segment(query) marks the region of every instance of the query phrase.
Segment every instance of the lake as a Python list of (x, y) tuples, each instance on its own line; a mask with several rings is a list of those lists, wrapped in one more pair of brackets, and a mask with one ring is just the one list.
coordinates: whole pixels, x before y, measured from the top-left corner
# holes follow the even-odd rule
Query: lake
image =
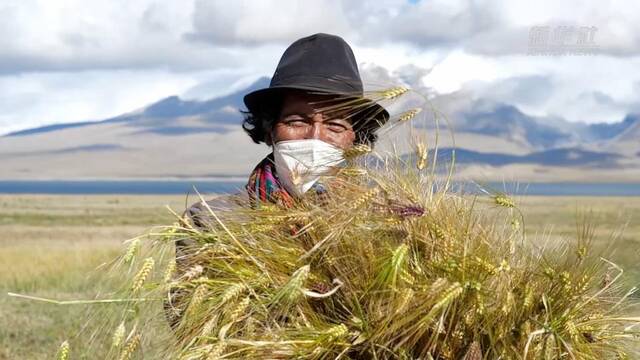
[[(228, 193), (238, 191), (244, 187), (245, 182), (239, 181), (200, 181), (178, 180), (143, 180), (139, 181), (125, 180), (104, 180), (54, 181), (50, 180), (42, 181), (5, 181), (0, 181), (0, 193), (17, 194), (24, 194), (28, 193), (37, 194), (179, 194), (194, 193), (194, 186), (200, 193)], [(580, 183), (572, 182), (550, 183), (490, 183), (482, 183), (485, 188), (517, 195), (573, 196), (640, 196), (640, 183)], [(479, 186), (472, 184), (457, 185), (469, 193), (479, 193)]]
[(29, 193), (34, 194), (178, 194), (195, 193), (194, 187), (201, 193), (230, 193), (242, 189), (245, 183), (237, 181), (197, 181), (175, 180), (142, 180), (138, 181), (128, 180), (88, 180), (68, 181), (44, 180), (42, 181), (0, 181), (0, 193), (19, 194)]

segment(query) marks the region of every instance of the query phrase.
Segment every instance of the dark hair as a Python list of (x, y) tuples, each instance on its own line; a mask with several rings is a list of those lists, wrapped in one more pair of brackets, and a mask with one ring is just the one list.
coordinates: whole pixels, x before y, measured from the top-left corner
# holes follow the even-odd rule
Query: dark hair
[[(243, 130), (248, 134), (255, 143), (266, 142), (266, 135), (271, 131), (272, 127), (278, 119), (280, 111), (279, 103), (278, 106), (273, 106), (270, 108), (261, 108), (254, 112), (241, 110), (244, 119), (242, 125)], [(374, 119), (369, 119), (366, 122), (367, 118), (366, 113), (353, 120), (355, 136), (354, 144), (367, 144), (372, 147), (378, 138), (375, 132), (381, 125)]]
[(244, 118), (242, 125), (243, 130), (250, 136), (254, 143), (258, 144), (266, 141), (266, 136), (275, 122), (276, 118), (272, 116), (265, 114), (258, 115), (254, 114), (249, 111), (240, 110)]

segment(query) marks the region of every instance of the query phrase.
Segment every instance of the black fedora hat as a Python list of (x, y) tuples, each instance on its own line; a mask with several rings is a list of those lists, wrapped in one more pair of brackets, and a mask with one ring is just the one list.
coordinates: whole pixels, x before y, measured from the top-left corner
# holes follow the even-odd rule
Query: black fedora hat
[(256, 90), (244, 96), (244, 103), (251, 114), (273, 113), (275, 106), (279, 111), (280, 101), (284, 90), (289, 89), (302, 90), (320, 94), (334, 94), (343, 96), (348, 99), (362, 99), (362, 104), (367, 104), (354, 118), (354, 130), (359, 131), (373, 131), (386, 122), (389, 118), (389, 113), (380, 105), (364, 98), (363, 85), (352, 49), (342, 38), (334, 35), (319, 33), (298, 40), (289, 46), (282, 55), (268, 88)]

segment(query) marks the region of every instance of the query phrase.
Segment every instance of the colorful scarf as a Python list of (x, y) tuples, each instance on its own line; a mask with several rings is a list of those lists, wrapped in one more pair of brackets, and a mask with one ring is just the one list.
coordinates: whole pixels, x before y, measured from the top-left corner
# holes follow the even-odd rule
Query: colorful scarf
[(275, 166), (273, 158), (273, 154), (270, 154), (255, 167), (250, 176), (246, 188), (251, 201), (254, 206), (264, 203), (274, 203), (286, 207), (291, 207), (293, 203), (293, 198), (280, 183), (277, 177)]

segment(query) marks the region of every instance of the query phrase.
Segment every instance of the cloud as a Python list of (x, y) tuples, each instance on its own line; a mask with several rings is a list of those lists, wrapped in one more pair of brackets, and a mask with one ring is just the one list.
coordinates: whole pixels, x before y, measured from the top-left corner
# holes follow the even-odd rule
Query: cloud
[(554, 96), (558, 96), (555, 93), (553, 80), (550, 75), (534, 74), (536, 75), (520, 75), (489, 82), (483, 81), (474, 81), (466, 83), (464, 87), (470, 97), (477, 99), (481, 98), (490, 102), (511, 104), (521, 109), (541, 109)]
[(362, 34), (363, 39), (369, 43), (376, 43), (382, 40), (391, 41), (403, 41), (422, 48), (447, 47), (458, 47), (463, 40), (489, 30), (502, 26), (503, 20), (499, 13), (501, 8), (497, 3), (490, 1), (459, 1), (434, 0), (413, 3), (398, 1), (393, 3), (395, 10), (391, 11), (383, 8), (373, 9), (369, 5), (357, 6), (348, 12), (351, 20), (355, 21), (362, 16), (362, 11), (371, 11), (372, 15), (365, 18)]
[(200, 44), (194, 45), (184, 40), (183, 35), (192, 29), (193, 4), (189, 1), (180, 2), (176, 1), (144, 0), (131, 2), (124, 0), (93, 0), (90, 5), (80, 0), (61, 0), (53, 2), (44, 2), (33, 0), (9, 0), (0, 3), (0, 12), (3, 20), (0, 25), (0, 73), (119, 69), (147, 69), (153, 67), (164, 67), (177, 70), (198, 70), (241, 63), (238, 58), (240, 54), (234, 54), (227, 49)]
[(478, 99), (494, 103), (503, 103), (516, 106), (528, 115), (552, 119), (563, 118), (569, 121), (591, 123), (621, 121), (626, 115), (640, 111), (640, 101), (632, 85), (640, 79), (640, 75), (631, 70), (640, 64), (637, 60), (631, 61), (618, 58), (601, 58), (593, 57), (550, 59), (539, 62), (521, 64), (523, 60), (513, 58), (509, 61), (501, 61), (502, 66), (508, 70), (509, 76), (487, 81), (477, 80), (462, 83), (458, 89), (448, 94), (438, 96), (447, 99), (451, 95), (461, 98)]
[[(461, 50), (467, 53), (493, 56), (524, 55), (528, 52), (530, 33), (533, 27), (548, 26), (551, 34), (562, 25), (577, 30), (581, 27), (595, 27), (595, 40), (600, 55), (623, 57), (640, 55), (640, 24), (637, 13), (631, 10), (628, 2), (619, 0), (607, 6), (595, 1), (588, 2), (575, 0), (564, 1), (542, 0), (534, 2), (522, 0), (507, 1), (493, 0), (438, 0), (411, 2), (399, 0), (388, 0), (379, 2), (345, 2), (345, 13), (352, 24), (357, 24), (357, 37), (365, 45), (402, 42), (423, 50), (443, 49)], [(567, 43), (578, 39), (574, 33)]]
[[(177, 94), (200, 100), (241, 89), (259, 77), (271, 75), (285, 47), (297, 38), (317, 32), (328, 32), (343, 36), (352, 46), (364, 74), (384, 83), (400, 81), (431, 97), (446, 96), (457, 106), (466, 102), (465, 97), (512, 103), (531, 115), (565, 117), (572, 121), (598, 122), (619, 120), (628, 112), (639, 111), (640, 21), (626, 2), (615, 0), (607, 7), (596, 1), (562, 1), (436, 0), (422, 1), (388, 0), (361, 2), (345, 0), (296, 1), (142, 0), (92, 0), (90, 6), (83, 0), (5, 0), (0, 3), (0, 106), (0, 133), (50, 123), (104, 118), (134, 109), (165, 96)], [(596, 26), (595, 40), (600, 50), (596, 56), (526, 57), (531, 26)]]
[(194, 31), (185, 36), (189, 39), (198, 40), (218, 45), (252, 45), (268, 43), (278, 43), (287, 44), (301, 37), (318, 32), (344, 33), (350, 31), (351, 27), (342, 11), (342, 2), (338, 0), (332, 0), (305, 2), (294, 0), (268, 1), (258, 1), (240, 0), (231, 2), (219, 0), (196, 0), (193, 16), (193, 23)]
[(598, 2), (541, 0), (535, 4), (523, 1), (475, 0), (437, 0), (410, 2), (403, 0), (388, 0), (373, 2), (360, 2), (344, 0), (326, 0), (307, 2), (292, 0), (275, 1), (145, 0), (93, 0), (90, 7), (83, 0), (60, 0), (53, 2), (30, 0), (5, 0), (0, 5), (0, 74), (37, 71), (54, 71), (167, 68), (176, 71), (200, 70), (221, 67), (247, 66), (258, 48), (276, 58), (281, 49), (297, 38), (317, 32), (328, 32), (341, 35), (356, 47), (389, 49), (402, 44), (414, 53), (459, 51), (487, 56), (521, 55), (526, 54), (531, 26), (596, 26), (595, 40), (603, 56), (627, 57), (640, 55), (640, 21), (624, 2), (617, 0), (617, 5), (604, 7)]

